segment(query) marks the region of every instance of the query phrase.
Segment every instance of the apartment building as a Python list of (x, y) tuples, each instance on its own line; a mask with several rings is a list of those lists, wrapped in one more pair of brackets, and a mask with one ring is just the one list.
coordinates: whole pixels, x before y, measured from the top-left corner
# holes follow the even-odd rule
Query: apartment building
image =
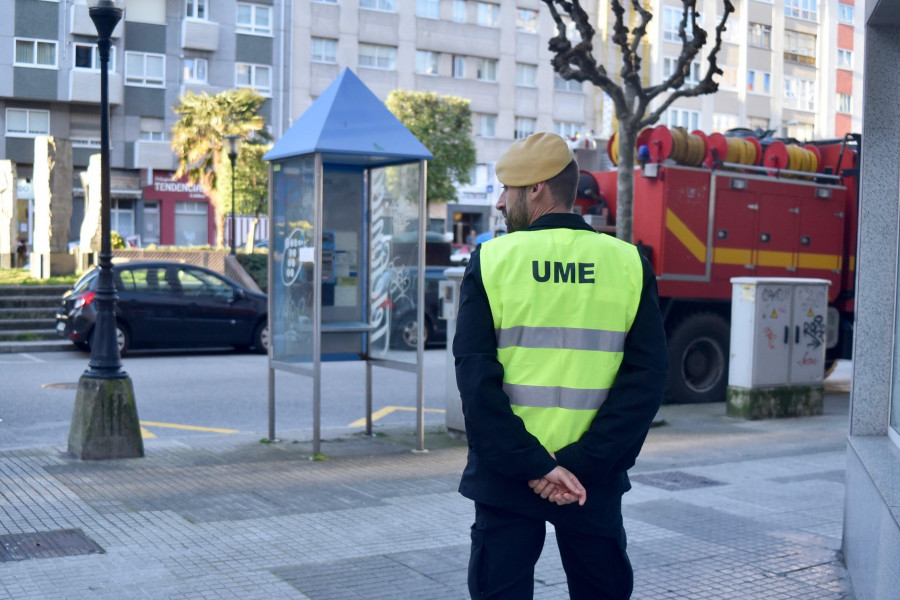
[[(280, 0), (128, 0), (118, 4), (124, 7), (124, 17), (113, 34), (109, 81), (111, 144), (111, 228), (125, 237), (139, 236), (142, 243), (203, 245), (214, 241), (213, 210), (200, 189), (172, 179), (177, 164), (169, 142), (169, 132), (176, 119), (172, 107), (185, 91), (216, 93), (234, 87), (253, 87), (267, 98), (262, 110), (275, 132), (285, 129), (288, 106), (280, 70), (285, 62), (282, 31), (286, 8)], [(17, 163), (23, 234), (30, 234), (27, 205), (32, 198), (31, 179), (35, 136), (49, 135), (72, 140), (74, 201), (72, 237), (77, 240), (83, 212), (83, 191), (77, 174), (87, 167), (89, 157), (100, 150), (100, 69), (94, 24), (90, 19), (87, 0), (4, 0), (7, 17), (0, 25), (0, 157)]]
[[(176, 163), (166, 137), (176, 117), (170, 108), (185, 90), (216, 92), (235, 86), (252, 86), (268, 98), (263, 109), (272, 134), (277, 137), (291, 125), (344, 67), (350, 67), (383, 101), (393, 89), (423, 90), (470, 99), (478, 163), (468, 185), (460, 186), (459, 203), (431, 207), (431, 229), (451, 232), (461, 242), (472, 228), (481, 234), (502, 226), (492, 207), (500, 193), (492, 165), (513, 140), (541, 130), (605, 138), (616, 129), (612, 100), (592, 85), (562, 80), (552, 70), (547, 42), (557, 30), (542, 0), (125, 0), (125, 18), (115, 32), (111, 84), (112, 119), (113, 229), (141, 236), (142, 242), (181, 243), (213, 239), (212, 211), (202, 193), (170, 179)], [(739, 127), (759, 128), (802, 139), (830, 138), (861, 130), (863, 19), (853, 0), (735, 0), (718, 65), (724, 70), (717, 95), (679, 100), (666, 111), (660, 122), (710, 132)], [(75, 169), (82, 170), (99, 145), (99, 70), (86, 0), (5, 0), (14, 13), (0, 25), (0, 157), (18, 162), (22, 196), (27, 197), (34, 136), (46, 133), (72, 139)], [(642, 49), (644, 85), (663, 81), (680, 53), (678, 30), (682, 7), (680, 0), (652, 0), (653, 17)], [(609, 0), (584, 4), (596, 29), (595, 55), (612, 75), (619, 72), (621, 57), (611, 41), (613, 17)], [(701, 25), (710, 32), (721, 17), (721, 0), (700, 1)], [(706, 55), (692, 66), (692, 79), (701, 77)], [(630, 3), (626, 2), (626, 18), (634, 25)], [(574, 41), (578, 34), (571, 23), (566, 32)]]
[[(717, 64), (725, 72), (719, 77), (720, 90), (716, 95), (678, 101), (664, 113), (663, 123), (708, 131), (724, 131), (736, 127), (771, 130), (778, 136), (788, 136), (803, 140), (840, 137), (847, 133), (861, 131), (862, 101), (863, 29), (861, 12), (855, 9), (854, 0), (734, 0), (736, 11), (729, 18)], [(663, 81), (669, 74), (680, 52), (679, 26), (682, 15), (682, 4), (676, 0), (660, 0), (654, 13), (656, 25), (651, 34), (652, 82)], [(699, 4), (701, 25), (712, 34), (723, 13), (722, 0), (705, 0)], [(692, 65), (690, 80), (697, 81), (706, 70), (705, 56)]]

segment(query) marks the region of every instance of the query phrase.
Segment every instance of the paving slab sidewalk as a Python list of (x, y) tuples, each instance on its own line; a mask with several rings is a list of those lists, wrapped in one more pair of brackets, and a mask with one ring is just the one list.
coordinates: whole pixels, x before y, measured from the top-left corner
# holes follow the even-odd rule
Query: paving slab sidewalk
[[(242, 598), (464, 600), (472, 505), (455, 491), (465, 459), (464, 442), (445, 432), (430, 431), (425, 439), (430, 452), (415, 454), (412, 431), (386, 428), (374, 438), (346, 432), (329, 432), (322, 447), (327, 460), (311, 461), (310, 432), (285, 432), (279, 444), (264, 444), (249, 436), (212, 434), (146, 441), (146, 458), (83, 463), (63, 455), (63, 446), (0, 451), (0, 599)], [(829, 393), (825, 416), (751, 423), (725, 418), (723, 405), (664, 406), (660, 414), (666, 424), (653, 429), (633, 474), (633, 490), (625, 496), (624, 511), (636, 581), (635, 599), (853, 599), (851, 588), (839, 555), (843, 512), (847, 393)], [(551, 530), (535, 575), (535, 599), (561, 599), (569, 597)], [(78, 530), (66, 538), (54, 533), (37, 542), (25, 534)]]

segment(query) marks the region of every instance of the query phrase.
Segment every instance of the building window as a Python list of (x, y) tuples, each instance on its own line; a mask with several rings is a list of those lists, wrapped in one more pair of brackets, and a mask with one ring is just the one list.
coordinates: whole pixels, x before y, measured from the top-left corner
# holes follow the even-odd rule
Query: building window
[[(701, 66), (699, 61), (693, 61), (689, 67), (689, 71), (685, 79), (685, 83), (689, 85), (697, 85), (700, 81), (700, 70)], [(674, 74), (678, 61), (678, 58), (664, 57), (663, 68), (663, 76), (667, 79)]]
[(495, 82), (497, 79), (496, 75), (497, 73), (497, 65), (498, 61), (494, 59), (479, 58), (477, 65), (477, 73), (476, 78), (481, 81)]
[(208, 204), (204, 202), (191, 201), (175, 202), (175, 244), (189, 246), (207, 245), (208, 241)]
[(842, 4), (838, 4), (838, 20), (843, 23), (849, 24), (853, 24), (854, 18), (854, 6), (841, 3)]
[(207, 59), (199, 58), (184, 58), (183, 75), (184, 82), (203, 83), (207, 83), (208, 79), (207, 70), (208, 72), (208, 63)]
[(478, 135), (482, 137), (495, 137), (496, 133), (496, 115), (488, 114), (481, 114), (479, 120), (479, 126)]
[(851, 113), (852, 109), (852, 96), (849, 94), (837, 93), (837, 111), (843, 113)]
[(769, 119), (762, 117), (758, 117), (748, 116), (746, 120), (747, 128), (755, 131), (758, 130), (764, 132), (769, 131)]
[(477, 24), (482, 26), (493, 27), (499, 27), (499, 5), (481, 2), (478, 2), (477, 7)]
[(336, 4), (338, 3), (337, 0), (311, 0), (314, 2), (325, 3)]
[(159, 54), (136, 52), (125, 52), (125, 83), (129, 85), (153, 87), (163, 87), (165, 74), (165, 55)]
[(785, 35), (784, 58), (788, 60), (814, 65), (816, 64), (816, 36), (796, 31), (786, 30)]
[(272, 7), (262, 5), (238, 3), (237, 8), (236, 32), (245, 34), (266, 35), (272, 35)]
[(6, 135), (12, 137), (33, 137), (39, 135), (49, 135), (49, 111), (44, 110), (24, 109), (6, 108)]
[[(681, 43), (679, 31), (684, 14), (683, 9), (669, 6), (665, 6), (663, 16), (663, 40)], [(693, 24), (689, 14), (685, 27), (686, 40), (693, 39)]]
[(699, 129), (699, 119), (700, 115), (699, 111), (685, 109), (669, 108), (666, 112), (666, 124), (670, 127), (683, 127), (689, 131), (693, 131)]
[(454, 22), (463, 23), (467, 22), (467, 7), (466, 0), (453, 0), (453, 10), (452, 19)]
[(164, 120), (159, 118), (143, 117), (140, 120), (140, 128), (139, 139), (147, 141), (165, 141), (166, 137), (164, 127)]
[(135, 235), (135, 227), (134, 200), (128, 200), (112, 198), (110, 201), (110, 229), (117, 232), (123, 239)]
[(27, 39), (15, 38), (15, 54), (14, 65), (21, 66), (56, 68), (57, 64), (57, 42), (48, 40)]
[(516, 85), (527, 87), (536, 87), (536, 79), (537, 67), (538, 66), (520, 63), (516, 63)]
[(748, 92), (763, 95), (771, 95), (771, 74), (768, 72), (748, 70)]
[(800, 141), (812, 140), (815, 136), (815, 126), (811, 123), (798, 123), (793, 122), (784, 126), (784, 135), (787, 137), (793, 138)]
[(580, 81), (563, 79), (559, 74), (554, 71), (554, 89), (562, 91), (581, 92), (582, 90), (582, 84)]
[(837, 56), (837, 62), (839, 68), (853, 69), (853, 51), (844, 49), (838, 49)]
[(465, 73), (466, 57), (459, 55), (454, 55), (453, 57), (452, 76), (455, 78), (461, 79), (465, 78)]
[(272, 70), (271, 66), (245, 63), (235, 63), (236, 77), (236, 87), (243, 88), (251, 88), (264, 96), (271, 96), (271, 74)]
[(784, 12), (786, 16), (813, 21), (817, 21), (817, 0), (784, 0)]
[(191, 18), (195, 19), (208, 20), (208, 4), (207, 0), (186, 0), (186, 12), (185, 14), (186, 18)]
[[(99, 71), (101, 67), (98, 47), (94, 44), (80, 44), (76, 43), (74, 46), (74, 68), (81, 70), (88, 70)], [(109, 71), (115, 71), (115, 46), (110, 46)]]
[(360, 0), (360, 8), (390, 12), (396, 12), (396, 0)]
[(416, 51), (416, 72), (421, 74), (434, 75), (439, 75), (439, 69), (440, 53), (429, 51)]
[[(734, 25), (734, 17), (730, 17), (728, 21), (726, 21), (726, 28), (722, 35), (722, 41), (728, 43), (739, 43), (740, 41), (737, 35), (737, 26)], [(722, 20), (724, 14), (718, 14), (715, 22), (708, 33), (710, 42), (714, 42), (716, 33), (715, 29)]]
[(719, 64), (719, 67), (722, 71), (722, 75), (714, 74), (713, 78), (719, 85), (719, 89), (726, 90), (738, 90), (738, 69), (732, 66)]
[(396, 70), (396, 48), (394, 47), (371, 44), (359, 44), (359, 66), (379, 69), (392, 70)]
[(535, 132), (536, 120), (532, 118), (517, 118), (516, 120), (515, 139), (521, 139), (530, 136)]
[(554, 132), (563, 137), (574, 139), (582, 129), (582, 124), (571, 122), (554, 122)]
[(417, 0), (417, 16), (425, 18), (435, 19), (439, 19), (440, 15), (440, 0)]
[(784, 102), (786, 106), (802, 110), (814, 111), (816, 107), (816, 82), (813, 80), (786, 76), (784, 79)]
[(516, 26), (517, 31), (535, 34), (537, 33), (537, 11), (529, 9), (517, 9)]
[(312, 37), (311, 58), (312, 62), (329, 63), (336, 63), (337, 40)]
[(766, 49), (771, 49), (771, 26), (757, 23), (749, 23), (748, 44), (754, 47)]
[(738, 116), (733, 114), (727, 114), (717, 113), (713, 115), (713, 132), (723, 133), (738, 127)]

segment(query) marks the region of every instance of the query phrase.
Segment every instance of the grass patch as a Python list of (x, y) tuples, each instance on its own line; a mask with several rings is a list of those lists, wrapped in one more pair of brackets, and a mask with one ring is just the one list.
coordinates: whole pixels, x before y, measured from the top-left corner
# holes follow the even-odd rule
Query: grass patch
[(54, 276), (43, 280), (32, 278), (28, 269), (0, 269), (0, 285), (71, 285), (75, 283), (81, 275), (74, 274), (70, 275)]

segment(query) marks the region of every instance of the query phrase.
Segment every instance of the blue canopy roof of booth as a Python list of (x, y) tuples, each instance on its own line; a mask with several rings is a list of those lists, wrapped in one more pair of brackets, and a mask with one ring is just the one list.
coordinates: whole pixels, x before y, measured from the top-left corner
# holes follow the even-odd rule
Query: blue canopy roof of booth
[(375, 95), (349, 68), (345, 68), (329, 86), (292, 125), (263, 158), (268, 161), (314, 153), (323, 153), (323, 162), (372, 167), (432, 159), (433, 155), (387, 108)]

